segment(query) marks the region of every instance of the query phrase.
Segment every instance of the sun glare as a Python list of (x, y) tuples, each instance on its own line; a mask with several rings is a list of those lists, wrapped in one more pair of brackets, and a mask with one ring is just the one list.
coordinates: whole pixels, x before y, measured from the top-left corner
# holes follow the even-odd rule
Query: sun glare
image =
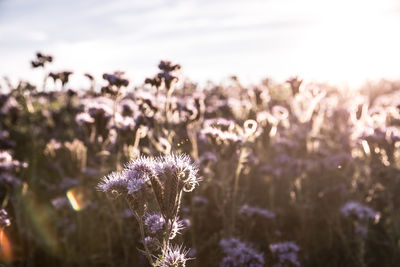
[(0, 228), (0, 261), (5, 262), (11, 262), (12, 260), (12, 255), (11, 244), (6, 234), (3, 229)]
[(83, 209), (87, 206), (88, 202), (85, 196), (85, 194), (84, 190), (80, 187), (74, 187), (67, 191), (66, 195), (69, 202), (71, 206), (75, 211), (79, 211)]

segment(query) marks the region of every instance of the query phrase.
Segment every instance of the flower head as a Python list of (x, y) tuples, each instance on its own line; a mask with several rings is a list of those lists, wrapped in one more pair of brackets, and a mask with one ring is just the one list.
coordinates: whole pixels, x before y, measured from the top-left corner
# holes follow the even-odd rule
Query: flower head
[(127, 190), (128, 188), (128, 194), (133, 194), (139, 191), (145, 186), (146, 182), (144, 179), (133, 179), (128, 181)]
[(154, 175), (154, 173), (155, 163), (153, 159), (146, 157), (140, 157), (128, 163), (125, 167), (127, 178), (129, 180), (136, 180), (140, 179), (145, 181), (149, 181), (150, 176)]
[(380, 217), (380, 213), (375, 211), (369, 207), (357, 202), (353, 201), (349, 201), (343, 205), (341, 209), (341, 213), (346, 217), (353, 215), (357, 217), (357, 219), (362, 220), (370, 220), (379, 221)]
[(268, 219), (274, 219), (275, 217), (275, 213), (270, 211), (266, 209), (263, 209), (259, 207), (248, 206), (247, 204), (242, 206), (241, 207), (238, 212), (239, 212), (240, 215), (243, 215), (248, 217), (259, 216)]
[(7, 151), (1, 151), (0, 149), (0, 170), (5, 171), (12, 171), (19, 167), (24, 168), (28, 167), (27, 166), (27, 163), (21, 162), (17, 160), (14, 160), (11, 154)]
[(277, 266), (286, 266), (290, 263), (290, 266), (300, 266), (300, 264), (298, 260), (298, 255), (299, 248), (294, 242), (290, 241), (285, 241), (287, 242), (283, 242), (272, 244), (270, 245), (270, 249), (273, 254), (277, 256), (279, 263)]
[(187, 256), (188, 251), (181, 246), (170, 246), (162, 252), (162, 257), (158, 258), (156, 264), (155, 262), (155, 266), (160, 267), (185, 267), (186, 265), (186, 261), (190, 259)]
[(185, 154), (177, 154), (179, 155), (172, 154), (158, 159), (157, 163), (155, 167), (156, 174), (158, 177), (173, 175), (179, 178), (179, 183), (183, 184), (183, 189), (186, 193), (192, 191), (199, 182), (199, 178), (197, 176), (198, 171), (194, 164), (191, 163), (190, 157)]
[[(159, 213), (154, 213), (152, 214), (147, 214), (144, 220), (144, 224), (149, 234), (154, 236), (162, 233), (163, 228), (164, 230), (165, 224), (165, 220), (161, 214)], [(169, 239), (174, 239), (179, 232), (184, 228), (183, 223), (183, 222), (177, 219), (177, 218), (172, 221), (172, 224), (170, 220), (169, 225), (170, 231), (170, 235)]]
[(149, 233), (155, 235), (160, 232), (163, 228), (165, 224), (165, 220), (162, 216), (161, 214), (157, 213), (153, 214), (149, 214), (145, 217), (144, 222), (144, 224)]
[(8, 214), (5, 209), (0, 209), (0, 229), (11, 225), (11, 222), (8, 216)]
[(125, 172), (112, 172), (112, 173), (102, 178), (101, 182), (98, 184), (97, 188), (105, 193), (110, 193), (114, 195), (118, 196), (122, 194), (126, 194), (128, 191), (128, 180), (125, 174)]
[(223, 259), (220, 265), (222, 267), (239, 267), (243, 266), (260, 267), (264, 266), (265, 263), (263, 255), (255, 250), (256, 249), (251, 248), (249, 244), (243, 242), (236, 238), (230, 238), (228, 239), (222, 239), (219, 244), (226, 255)]

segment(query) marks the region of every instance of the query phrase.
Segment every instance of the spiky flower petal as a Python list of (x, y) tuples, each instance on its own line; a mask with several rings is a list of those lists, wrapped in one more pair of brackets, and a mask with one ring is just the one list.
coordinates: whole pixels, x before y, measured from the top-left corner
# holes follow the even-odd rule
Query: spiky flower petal
[(102, 178), (101, 182), (98, 184), (97, 188), (101, 191), (105, 193), (110, 193), (113, 195), (118, 196), (122, 194), (126, 194), (128, 191), (127, 186), (128, 188), (128, 181), (124, 172), (112, 172), (112, 173)]
[(154, 175), (155, 162), (152, 158), (144, 157), (140, 157), (135, 160), (128, 163), (125, 167), (127, 174), (129, 180), (138, 179), (142, 179), (146, 181), (148, 181), (150, 177), (150, 176)]
[(160, 267), (185, 267), (186, 265), (186, 261), (189, 260), (187, 257), (188, 250), (185, 249), (181, 246), (170, 246), (162, 252), (162, 257), (158, 258), (155, 264), (155, 266)]
[(183, 185), (183, 189), (186, 193), (192, 191), (199, 182), (197, 175), (198, 170), (194, 164), (191, 161), (190, 157), (185, 154), (173, 154), (158, 159), (157, 164), (155, 169), (157, 176), (162, 176), (166, 174), (174, 175), (179, 178), (179, 182)]
[[(154, 213), (152, 214), (148, 214), (145, 216), (144, 223), (146, 229), (149, 234), (154, 236), (162, 233), (162, 231), (164, 228), (165, 224), (165, 220), (160, 213)], [(169, 222), (170, 234), (169, 240), (175, 238), (178, 233), (184, 228), (183, 223), (182, 221), (177, 219), (174, 220)]]

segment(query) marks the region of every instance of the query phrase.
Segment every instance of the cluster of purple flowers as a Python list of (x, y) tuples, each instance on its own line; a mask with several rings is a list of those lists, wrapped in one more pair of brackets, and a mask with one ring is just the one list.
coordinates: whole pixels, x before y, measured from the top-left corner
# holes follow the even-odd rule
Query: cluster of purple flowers
[[(150, 236), (158, 236), (163, 232), (165, 225), (165, 220), (161, 213), (149, 213), (145, 215), (144, 224)], [(170, 221), (168, 226), (171, 230), (170, 239), (174, 239), (179, 232), (184, 228), (183, 223), (183, 221), (181, 221), (176, 218), (171, 222)]]
[[(266, 260), (270, 266), (295, 266), (303, 265), (324, 266), (358, 266), (377, 261), (383, 266), (393, 266), (379, 256), (387, 253), (389, 259), (397, 259), (395, 245), (378, 247), (373, 244), (391, 244), (399, 238), (395, 215), (400, 202), (397, 192), (400, 163), (400, 84), (385, 82), (367, 91), (345, 91), (322, 84), (305, 84), (296, 77), (281, 85), (267, 79), (254, 86), (244, 86), (236, 76), (218, 84), (208, 83), (202, 88), (184, 79), (178, 81), (180, 65), (167, 61), (161, 61), (155, 76), (134, 88), (122, 72), (106, 73), (100, 85), (91, 74), (85, 74), (92, 81), (89, 91), (58, 91), (53, 83), (40, 87), (21, 80), (17, 85), (6, 79), (0, 81), (2, 88), (9, 87), (9, 93), (0, 94), (0, 203), (13, 217), (15, 227), (9, 228), (12, 237), (22, 241), (15, 243), (15, 250), (36, 259), (58, 255), (77, 264), (93, 259), (112, 265), (143, 264), (142, 251), (152, 266), (184, 266), (188, 257), (196, 256), (199, 266), (264, 266)], [(43, 223), (51, 234), (45, 233), (58, 250), (56, 254), (40, 254), (37, 229), (30, 221)], [(45, 74), (44, 84), (52, 78), (66, 86), (71, 73), (53, 71)], [(43, 67), (53, 59), (49, 55), (38, 54), (34, 66)], [(190, 253), (175, 244), (182, 240), (191, 248)], [(110, 202), (102, 193), (94, 192), (95, 188), (118, 200)], [(132, 251), (140, 234), (140, 252)], [(195, 187), (197, 192), (193, 197), (183, 192), (191, 192)], [(289, 239), (294, 242), (272, 243)], [(125, 223), (133, 218), (137, 223)], [(175, 238), (179, 231), (183, 239)], [(344, 219), (334, 220), (340, 214)]]
[(220, 264), (221, 267), (240, 267), (244, 266), (251, 267), (261, 267), (265, 265), (264, 256), (258, 252), (247, 243), (243, 242), (236, 238), (230, 238), (228, 239), (222, 239), (219, 243), (222, 249), (226, 256), (222, 260)]
[(186, 261), (190, 259), (187, 257), (188, 251), (186, 250), (181, 246), (171, 246), (164, 250), (162, 255), (158, 258), (154, 265), (156, 267), (185, 267), (186, 265)]
[(25, 163), (21, 163), (20, 161), (14, 160), (11, 154), (7, 151), (0, 151), (0, 169), (4, 171), (9, 171), (19, 167), (27, 168), (27, 164)]
[(192, 191), (199, 182), (199, 178), (197, 176), (197, 168), (190, 162), (190, 158), (187, 155), (181, 154), (177, 155), (170, 155), (163, 157), (155, 158), (141, 157), (127, 164), (122, 172), (114, 172), (102, 178), (102, 180), (97, 187), (102, 191), (106, 193), (129, 194), (133, 194), (143, 189), (146, 183), (150, 181), (151, 178), (158, 177), (164, 184), (170, 176), (172, 176), (178, 179), (179, 187), (186, 192)]
[(380, 213), (367, 206), (355, 201), (349, 201), (343, 205), (341, 209), (341, 213), (346, 217), (355, 216), (358, 220), (365, 221), (371, 220), (372, 221), (378, 222), (380, 218)]
[[(183, 229), (183, 222), (178, 219), (178, 212), (180, 207), (182, 191), (190, 192), (198, 185), (197, 168), (192, 164), (190, 158), (185, 154), (172, 155), (156, 158), (140, 157), (126, 164), (124, 169), (120, 172), (114, 172), (104, 177), (98, 185), (98, 189), (104, 192), (112, 195), (125, 197), (130, 204), (130, 207), (141, 228), (145, 228), (146, 231), (141, 232), (143, 245), (145, 246), (145, 253), (149, 261), (155, 266), (185, 266), (187, 252), (183, 251), (181, 247), (172, 247), (168, 241), (174, 239), (181, 229)], [(150, 213), (146, 212), (148, 206), (152, 206), (152, 202), (158, 204), (159, 212), (155, 213)], [(154, 252), (161, 250), (161, 254), (157, 258), (156, 263), (152, 263), (152, 256), (150, 250)], [(146, 194), (151, 187), (153, 193)]]
[(300, 263), (298, 259), (298, 253), (300, 249), (299, 248), (295, 243), (291, 241), (286, 241), (288, 242), (283, 242), (271, 244), (270, 247), (271, 252), (277, 257), (279, 262), (276, 266), (275, 264), (276, 267), (291, 266), (300, 266)]
[(241, 206), (238, 212), (241, 216), (242, 215), (249, 217), (258, 216), (268, 219), (273, 219), (276, 217), (275, 213), (269, 210), (260, 208), (261, 207), (250, 206), (246, 204), (242, 206)]
[(27, 168), (28, 164), (27, 163), (18, 161), (13, 158), (9, 151), (1, 151), (0, 149), (0, 182), (1, 184), (13, 187), (17, 186), (21, 184), (21, 182), (17, 175), (22, 169)]

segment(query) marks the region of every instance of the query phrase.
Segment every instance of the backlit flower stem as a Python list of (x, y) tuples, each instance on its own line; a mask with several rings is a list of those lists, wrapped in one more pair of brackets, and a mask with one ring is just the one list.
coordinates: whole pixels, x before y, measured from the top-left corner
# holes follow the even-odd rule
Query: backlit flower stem
[(151, 254), (149, 250), (145, 241), (145, 237), (143, 223), (142, 217), (137, 214), (136, 212), (131, 209), (139, 225), (140, 234), (141, 236), (141, 240), (143, 244), (145, 251), (145, 255), (152, 267), (154, 265)]
[(232, 201), (231, 220), (232, 222), (230, 226), (229, 234), (232, 235), (235, 228), (236, 218), (237, 202), (237, 198), (239, 183), (240, 176), (242, 168), (242, 158), (244, 154), (243, 152), (244, 150), (242, 149), (239, 155), (238, 164), (235, 173), (233, 190), (232, 197)]

